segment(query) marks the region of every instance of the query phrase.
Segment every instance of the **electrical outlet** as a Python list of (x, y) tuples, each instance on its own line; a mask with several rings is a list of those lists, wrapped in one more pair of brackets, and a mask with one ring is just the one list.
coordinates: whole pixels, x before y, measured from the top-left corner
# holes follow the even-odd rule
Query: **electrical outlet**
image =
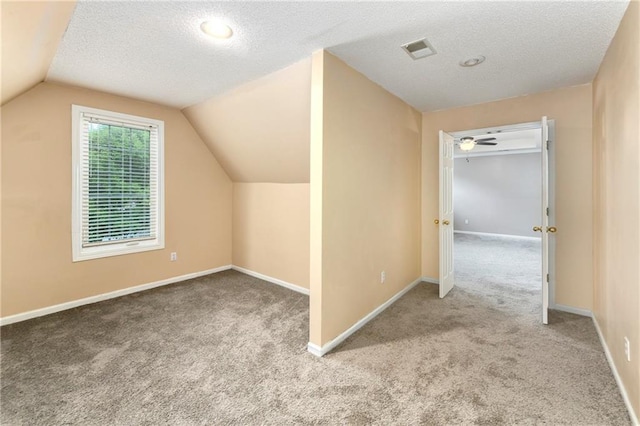
[(177, 252), (171, 252), (170, 257), (170, 261), (177, 261)]
[(631, 361), (630, 344), (629, 340), (625, 335), (624, 340), (624, 348), (627, 361), (629, 362)]
[(385, 271), (382, 271), (380, 276), (380, 280), (381, 284), (385, 282), (386, 278), (386, 274)]

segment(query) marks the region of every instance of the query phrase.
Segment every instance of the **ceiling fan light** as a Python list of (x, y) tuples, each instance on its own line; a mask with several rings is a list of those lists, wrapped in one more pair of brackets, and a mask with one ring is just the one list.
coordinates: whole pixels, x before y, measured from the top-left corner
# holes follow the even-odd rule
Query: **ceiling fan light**
[(476, 144), (472, 141), (467, 141), (469, 142), (464, 142), (459, 145), (460, 149), (463, 151), (469, 151), (473, 149), (475, 145)]
[(468, 151), (472, 150), (475, 146), (476, 144), (473, 138), (469, 137), (465, 137), (461, 139), (459, 146), (459, 148), (463, 151)]

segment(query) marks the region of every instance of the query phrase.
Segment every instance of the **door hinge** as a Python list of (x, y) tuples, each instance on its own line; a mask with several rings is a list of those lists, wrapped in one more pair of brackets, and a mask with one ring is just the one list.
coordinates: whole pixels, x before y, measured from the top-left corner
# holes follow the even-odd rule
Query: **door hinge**
[(549, 207), (547, 207), (546, 210), (546, 215), (549, 216)]
[(551, 141), (549, 140), (547, 140), (546, 143), (546, 149), (549, 150)]
[(547, 272), (546, 277), (547, 284), (549, 281), (549, 275)]

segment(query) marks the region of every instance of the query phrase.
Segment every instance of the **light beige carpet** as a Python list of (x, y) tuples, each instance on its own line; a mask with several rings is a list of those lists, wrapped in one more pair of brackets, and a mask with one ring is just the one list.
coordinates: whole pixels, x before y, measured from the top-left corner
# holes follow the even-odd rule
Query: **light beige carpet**
[[(233, 271), (229, 271), (1, 328), (2, 339), (0, 420), (3, 425), (49, 425), (72, 424), (92, 425), (293, 424), (364, 424), (397, 425), (516, 424), (627, 425), (630, 421), (590, 319), (563, 313), (552, 313), (550, 326), (539, 325), (539, 291), (524, 269), (530, 267), (535, 276), (536, 261), (523, 257), (534, 249), (518, 244), (505, 248), (502, 243), (465, 238), (455, 241), (458, 258), (467, 250), (466, 262), (457, 262), (458, 285), (444, 301), (437, 298), (437, 286), (422, 283), (326, 357), (319, 359), (305, 351), (308, 338), (308, 297)], [(506, 262), (506, 255), (514, 256), (514, 262)], [(498, 266), (489, 268), (487, 258)]]

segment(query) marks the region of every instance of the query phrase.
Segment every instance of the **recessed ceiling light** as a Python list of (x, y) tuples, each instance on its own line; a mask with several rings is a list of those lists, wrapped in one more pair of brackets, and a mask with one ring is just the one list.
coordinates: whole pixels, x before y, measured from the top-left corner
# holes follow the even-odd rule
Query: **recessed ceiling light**
[(463, 67), (472, 67), (480, 64), (485, 61), (485, 57), (481, 55), (479, 55), (479, 56), (471, 58), (468, 59), (460, 62), (459, 65)]
[(230, 26), (219, 20), (210, 20), (202, 22), (200, 27), (203, 32), (208, 35), (214, 38), (219, 39), (228, 39), (233, 35), (233, 31)]

